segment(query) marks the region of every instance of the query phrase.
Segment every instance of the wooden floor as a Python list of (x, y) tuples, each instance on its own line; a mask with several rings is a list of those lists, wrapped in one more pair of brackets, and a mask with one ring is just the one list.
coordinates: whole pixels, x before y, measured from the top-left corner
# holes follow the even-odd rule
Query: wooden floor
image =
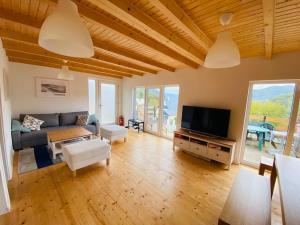
[[(105, 163), (78, 170), (77, 177), (73, 178), (71, 172), (65, 163), (60, 164), (20, 175), (17, 174), (17, 153), (15, 159), (14, 176), (9, 186), (12, 203), (12, 212), (0, 217), (0, 223), (9, 225), (18, 224), (42, 225), (77, 224), (85, 225), (102, 224), (153, 224), (188, 225), (199, 224), (210, 225), (217, 224), (217, 219), (224, 204), (234, 178), (240, 166), (233, 165), (230, 171), (224, 170), (220, 164), (208, 162), (191, 156), (181, 151), (172, 152), (172, 142), (149, 134), (137, 133), (133, 131), (129, 135), (127, 143), (117, 142), (113, 145), (112, 157), (110, 166), (106, 168)], [(280, 212), (278, 196), (275, 191), (275, 197), (273, 201), (273, 224), (280, 224), (279, 216)]]

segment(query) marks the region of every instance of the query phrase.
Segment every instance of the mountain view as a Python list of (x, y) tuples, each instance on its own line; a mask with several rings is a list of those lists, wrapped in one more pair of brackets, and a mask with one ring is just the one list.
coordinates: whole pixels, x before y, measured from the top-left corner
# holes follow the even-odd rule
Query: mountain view
[(252, 100), (257, 101), (264, 101), (273, 99), (279, 96), (283, 96), (287, 95), (291, 96), (294, 90), (294, 85), (283, 85), (281, 86), (272, 86), (259, 89), (254, 89), (252, 93)]
[(288, 125), (288, 119), (291, 112), (294, 89), (294, 85), (261, 85), (264, 87), (260, 87), (260, 85), (254, 85), (252, 93), (252, 98), (250, 114), (250, 121), (262, 122), (266, 116), (266, 121), (272, 124), (279, 129), (286, 130)]

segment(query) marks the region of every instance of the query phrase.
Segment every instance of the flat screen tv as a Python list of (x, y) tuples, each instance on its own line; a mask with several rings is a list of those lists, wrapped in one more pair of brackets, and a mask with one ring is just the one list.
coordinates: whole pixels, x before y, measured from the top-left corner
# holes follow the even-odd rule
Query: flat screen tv
[(199, 133), (208, 135), (221, 137), (226, 138), (228, 134), (229, 121), (230, 117), (230, 110), (224, 109), (207, 108), (203, 107), (187, 106), (183, 106), (182, 115), (181, 127), (185, 129)]

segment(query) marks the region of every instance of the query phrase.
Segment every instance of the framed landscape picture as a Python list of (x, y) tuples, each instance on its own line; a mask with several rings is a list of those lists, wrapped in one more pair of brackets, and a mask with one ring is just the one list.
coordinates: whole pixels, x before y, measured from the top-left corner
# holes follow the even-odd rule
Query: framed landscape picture
[(36, 78), (36, 92), (38, 97), (60, 97), (69, 96), (70, 94), (70, 92), (69, 81), (56, 79), (42, 78)]

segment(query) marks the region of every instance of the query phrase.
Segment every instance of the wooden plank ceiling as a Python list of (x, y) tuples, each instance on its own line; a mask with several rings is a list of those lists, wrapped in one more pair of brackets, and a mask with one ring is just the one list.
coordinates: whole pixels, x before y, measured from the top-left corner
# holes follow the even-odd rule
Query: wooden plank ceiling
[(272, 59), (272, 55), (284, 52), (300, 50), (300, 0), (72, 0), (77, 4), (83, 20), (91, 33), (95, 49), (94, 57), (87, 59), (71, 58), (51, 53), (39, 47), (37, 43), (39, 31), (42, 23), (46, 17), (54, 8), (57, 0), (0, 0), (0, 35), (10, 61), (58, 68), (62, 66), (63, 59), (67, 59), (71, 70), (119, 78), (136, 76), (141, 76), (146, 73), (156, 73), (162, 70), (174, 71), (179, 68), (188, 67), (196, 68), (202, 65), (209, 48), (215, 40), (218, 33), (225, 29), (219, 24), (219, 16), (224, 12), (234, 12), (234, 17), (232, 22), (227, 28), (232, 34), (240, 50), (242, 57), (263, 56)]

